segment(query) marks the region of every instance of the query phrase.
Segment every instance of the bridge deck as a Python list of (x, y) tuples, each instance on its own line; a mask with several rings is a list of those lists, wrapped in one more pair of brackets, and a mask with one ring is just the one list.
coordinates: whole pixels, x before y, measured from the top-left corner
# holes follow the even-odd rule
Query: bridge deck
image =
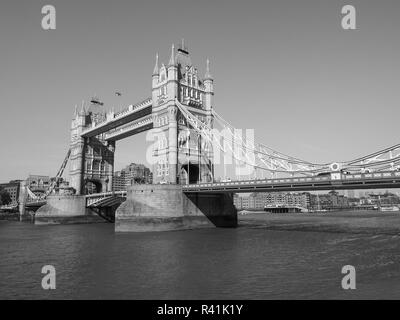
[(260, 192), (276, 192), (299, 191), (338, 190), (363, 189), (396, 188), (400, 187), (400, 172), (383, 172), (379, 173), (342, 175), (342, 179), (332, 179), (330, 176), (302, 177), (275, 179), (253, 180), (236, 181), (212, 183), (185, 185), (183, 187), (183, 192), (188, 193), (205, 193), (209, 192), (216, 193), (237, 193)]
[(84, 198), (86, 198), (86, 206), (89, 207), (102, 207), (111, 206), (116, 204), (121, 203), (121, 199), (126, 199), (127, 193), (126, 191), (118, 191), (114, 192), (110, 192), (95, 194), (88, 195)]

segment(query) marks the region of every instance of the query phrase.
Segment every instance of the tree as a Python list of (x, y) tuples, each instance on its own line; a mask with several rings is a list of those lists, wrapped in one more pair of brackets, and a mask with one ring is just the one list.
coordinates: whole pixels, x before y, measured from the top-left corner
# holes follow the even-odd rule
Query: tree
[(6, 205), (10, 204), (12, 200), (10, 194), (4, 189), (0, 187), (0, 205)]
[(145, 183), (145, 179), (142, 177), (134, 177), (134, 184), (143, 184)]

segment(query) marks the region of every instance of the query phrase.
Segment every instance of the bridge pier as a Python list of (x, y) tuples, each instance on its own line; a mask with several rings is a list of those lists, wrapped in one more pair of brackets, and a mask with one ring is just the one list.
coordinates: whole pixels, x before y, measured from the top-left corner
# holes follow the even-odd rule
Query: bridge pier
[(237, 227), (237, 211), (233, 204), (233, 197), (229, 194), (193, 194), (187, 195), (182, 192), (182, 187), (178, 185), (140, 185), (136, 186), (132, 186), (128, 189), (127, 200), (117, 209), (115, 217), (115, 232), (141, 232), (164, 231), (220, 227)]
[(19, 211), (19, 221), (23, 221), (23, 217), (25, 216), (26, 210), (27, 194), (26, 187), (26, 183), (25, 181), (21, 181), (20, 183), (19, 192), (19, 205), (18, 203)]
[(107, 222), (91, 209), (86, 208), (86, 201), (85, 196), (75, 195), (52, 195), (47, 197), (47, 204), (38, 209), (35, 215), (35, 225), (62, 224), (75, 224), (90, 223)]

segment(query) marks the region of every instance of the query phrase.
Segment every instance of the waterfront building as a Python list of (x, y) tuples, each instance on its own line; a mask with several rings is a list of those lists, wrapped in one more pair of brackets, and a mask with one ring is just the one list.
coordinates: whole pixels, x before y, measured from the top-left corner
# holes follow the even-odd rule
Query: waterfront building
[(310, 193), (284, 193), (278, 192), (276, 193), (253, 193), (249, 195), (243, 196), (234, 196), (234, 204), (237, 209), (247, 209), (262, 210), (266, 207), (271, 206), (292, 206), (301, 207), (307, 209), (310, 205)]
[(243, 197), (242, 196), (241, 203), (241, 209), (252, 209), (250, 208), (249, 197), (247, 196)]
[(347, 198), (355, 198), (355, 190), (347, 190), (346, 193)]
[(49, 187), (51, 179), (49, 176), (39, 175), (29, 175), (27, 179), (26, 180), (26, 184), (35, 194), (35, 191), (41, 191), (45, 190)]
[(143, 165), (144, 164), (138, 164), (132, 163), (129, 165), (124, 169), (125, 173), (125, 177), (128, 187), (129, 185), (138, 184), (148, 184), (152, 183), (152, 175), (150, 169)]
[(20, 181), (18, 180), (13, 180), (15, 181), (11, 181), (8, 183), (4, 183), (0, 184), (0, 189), (4, 189), (10, 196), (11, 200), (11, 204), (16, 204), (18, 201), (19, 197), (20, 185)]
[(347, 208), (351, 205), (350, 204), (349, 200), (346, 196), (342, 195), (335, 191), (331, 191), (327, 194), (315, 194), (311, 195), (310, 202), (310, 209), (315, 210), (327, 210)]
[(116, 191), (125, 191), (126, 189), (126, 182), (125, 171), (118, 171), (114, 173), (113, 182), (113, 190)]
[(388, 205), (396, 205), (400, 204), (400, 200), (398, 196), (396, 194), (386, 191), (385, 193), (381, 194), (370, 194), (368, 198), (364, 200), (365, 202), (368, 200), (370, 204), (377, 205), (375, 206)]
[(152, 174), (149, 168), (142, 164), (132, 163), (120, 171), (114, 172), (113, 183), (113, 191), (126, 191), (128, 186), (136, 184), (151, 184), (153, 179)]

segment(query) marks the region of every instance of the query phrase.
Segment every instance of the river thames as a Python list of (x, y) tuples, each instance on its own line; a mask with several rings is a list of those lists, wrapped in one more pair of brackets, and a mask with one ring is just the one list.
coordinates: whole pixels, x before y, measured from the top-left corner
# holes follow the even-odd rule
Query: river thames
[[(378, 229), (373, 232), (345, 232), (294, 230), (272, 230), (261, 224), (245, 222), (238, 229), (209, 229), (186, 231), (136, 234), (114, 234), (114, 224), (39, 226), (26, 223), (0, 221), (0, 299), (359, 299), (400, 299), (400, 233), (387, 232)], [(46, 291), (41, 288), (41, 270), (44, 265), (53, 265), (56, 269), (56, 290)], [(344, 291), (341, 286), (343, 265), (353, 265), (356, 269), (357, 289)]]

